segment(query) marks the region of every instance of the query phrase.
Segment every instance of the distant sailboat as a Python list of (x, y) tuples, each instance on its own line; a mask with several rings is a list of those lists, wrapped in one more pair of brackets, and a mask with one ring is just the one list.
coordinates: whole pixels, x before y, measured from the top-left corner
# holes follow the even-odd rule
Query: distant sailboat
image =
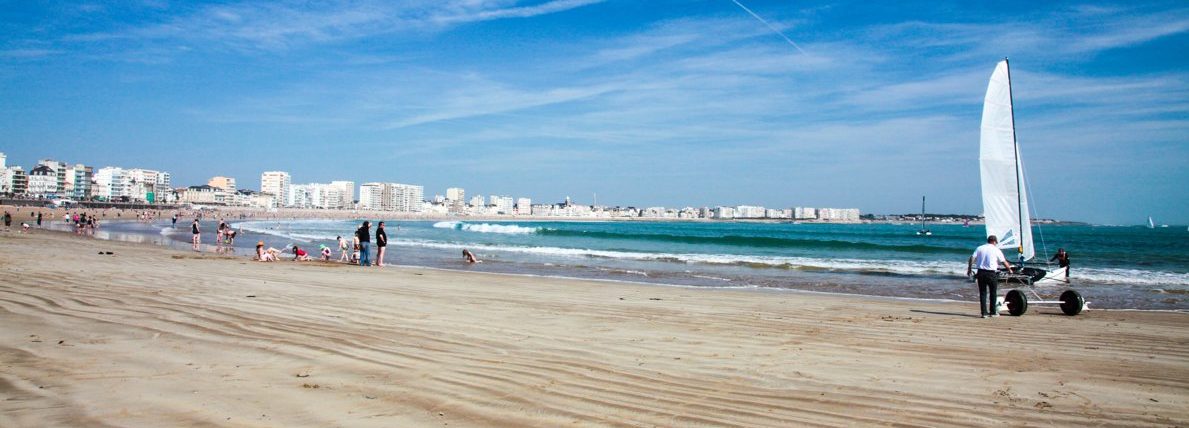
[(921, 224), (921, 228), (916, 232), (917, 235), (922, 236), (931, 236), (932, 234), (930, 230), (926, 227), (925, 208), (925, 196), (922, 196)]
[(1154, 229), (1155, 227), (1154, 221), (1153, 220), (1151, 216), (1148, 216), (1148, 228), (1150, 229)]

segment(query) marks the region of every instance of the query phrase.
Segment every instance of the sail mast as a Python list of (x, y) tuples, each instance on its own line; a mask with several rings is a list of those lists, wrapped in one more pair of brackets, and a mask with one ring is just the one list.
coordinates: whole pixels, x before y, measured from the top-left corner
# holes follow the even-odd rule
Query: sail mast
[[(1012, 139), (1015, 155), (1016, 184), (1017, 190), (1018, 218), (1018, 222), (1020, 229), (1017, 249), (1019, 254), (1023, 256), (1024, 237), (1026, 233), (1030, 234), (1030, 224), (1025, 226), (1024, 221), (1025, 210), (1023, 202), (1024, 195), (1021, 188), (1022, 184), (1019, 163), (1020, 157), (1015, 125), (1014, 110), (1014, 101), (1011, 82), (1010, 71), (1010, 64), (1006, 56), (1004, 60), (1008, 84), (1009, 111), (1011, 115), (1012, 129)], [(1029, 228), (1027, 232), (1023, 229)]]

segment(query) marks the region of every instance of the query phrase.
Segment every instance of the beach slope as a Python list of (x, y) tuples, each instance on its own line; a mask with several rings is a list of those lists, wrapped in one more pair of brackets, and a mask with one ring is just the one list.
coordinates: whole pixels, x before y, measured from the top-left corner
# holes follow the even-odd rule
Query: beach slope
[(0, 426), (733, 426), (766, 427), (894, 424), (940, 426), (1030, 425), (1189, 426), (1189, 314), (1092, 310), (1073, 318), (1055, 309), (1033, 309), (1027, 316), (980, 319), (976, 303), (932, 302), (755, 290), (699, 289), (404, 268), (367, 269), (339, 264), (281, 262), (270, 263), (40, 232), (29, 235), (0, 232)]

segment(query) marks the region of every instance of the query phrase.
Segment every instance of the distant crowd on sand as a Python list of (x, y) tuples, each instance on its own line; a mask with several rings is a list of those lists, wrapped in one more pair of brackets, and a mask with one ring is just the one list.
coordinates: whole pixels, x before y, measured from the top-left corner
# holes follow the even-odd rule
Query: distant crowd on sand
[[(68, 225), (73, 225), (72, 231), (79, 235), (93, 236), (95, 231), (99, 228), (100, 222), (98, 218), (94, 213), (85, 212), (65, 213), (61, 216), (62, 221)], [(20, 233), (30, 233), (33, 228), (41, 229), (45, 221), (52, 221), (52, 219), (47, 219), (44, 212), (36, 211), (29, 211), (30, 217), (29, 221), (22, 221), (20, 225)], [(11, 211), (5, 210), (3, 216), (4, 231), (7, 232), (11, 231), (14, 216)]]
[[(367, 267), (374, 266), (383, 268), (389, 240), (385, 226), (385, 222), (381, 221), (377, 223), (373, 238), (370, 221), (365, 220), (353, 233), (350, 243), (340, 235), (336, 237), (336, 241), (339, 254), (338, 261), (344, 263)], [(263, 241), (257, 241), (254, 260), (262, 262), (272, 262), (280, 260), (284, 251), (271, 247), (266, 249)], [(309, 261), (314, 259), (307, 250), (293, 243), (290, 253), (293, 255), (292, 261)], [(329, 262), (333, 261), (333, 250), (324, 244), (319, 244), (318, 260)], [(480, 262), (471, 251), (464, 249), (462, 252), (465, 263), (476, 263)], [(376, 251), (374, 263), (372, 258), (371, 245), (374, 238)], [(199, 229), (195, 229), (196, 241)], [(194, 226), (197, 228), (197, 219)]]

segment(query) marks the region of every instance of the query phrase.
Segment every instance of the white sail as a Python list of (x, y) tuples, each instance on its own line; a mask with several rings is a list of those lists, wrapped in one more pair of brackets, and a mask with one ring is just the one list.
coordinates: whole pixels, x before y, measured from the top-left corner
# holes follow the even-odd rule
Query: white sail
[(1034, 257), (1034, 251), (1023, 169), (1015, 136), (1010, 77), (1007, 60), (1002, 60), (997, 66), (991, 77), (984, 101), (980, 143), (980, 168), (983, 203), (987, 235), (997, 235), (1000, 248), (1015, 248), (1025, 261)]
[(1148, 228), (1153, 228), (1155, 227), (1154, 222), (1151, 216), (1149, 216), (1148, 219)]

